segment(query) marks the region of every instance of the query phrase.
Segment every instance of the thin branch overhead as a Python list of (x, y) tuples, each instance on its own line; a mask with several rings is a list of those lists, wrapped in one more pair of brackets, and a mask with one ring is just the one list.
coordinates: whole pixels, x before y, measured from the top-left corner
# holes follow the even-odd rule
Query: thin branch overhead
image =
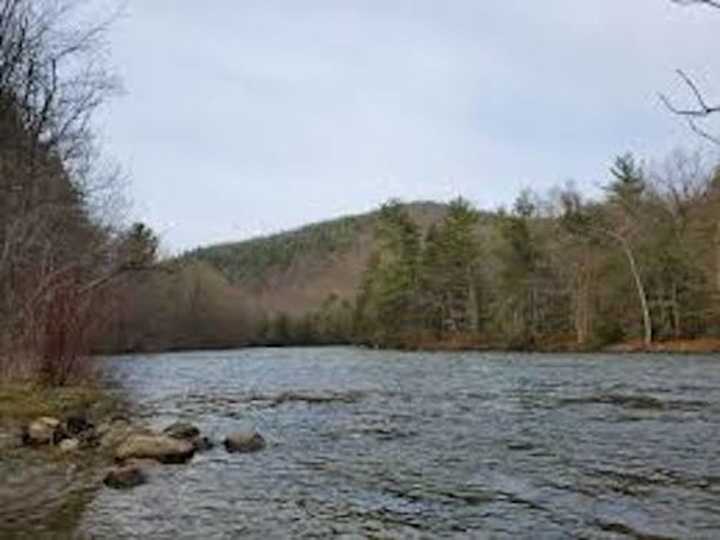
[(679, 76), (683, 82), (688, 88), (696, 103), (696, 107), (686, 108), (682, 108), (676, 107), (666, 95), (660, 93), (660, 98), (666, 107), (673, 113), (679, 116), (685, 117), (691, 129), (698, 135), (716, 144), (720, 145), (720, 138), (709, 133), (698, 124), (698, 120), (707, 118), (712, 115), (720, 112), (720, 106), (709, 105), (695, 82), (682, 70), (676, 70)]
[(703, 5), (715, 8), (720, 9), (720, 0), (670, 0), (674, 3), (681, 5)]
[[(660, 98), (667, 108), (673, 113), (680, 116), (685, 117), (692, 131), (701, 137), (715, 144), (720, 146), (720, 137), (711, 134), (698, 124), (698, 120), (706, 119), (710, 116), (720, 112), (720, 105), (712, 106), (708, 104), (695, 82), (683, 70), (676, 70), (679, 76), (687, 87), (697, 103), (695, 108), (679, 108), (673, 105), (667, 96), (660, 94)], [(720, 0), (671, 0), (673, 3), (684, 6), (703, 6), (720, 9)]]
[(682, 70), (677, 70), (678, 74), (690, 91), (697, 102), (697, 107), (688, 109), (680, 109), (674, 106), (669, 99), (664, 95), (660, 96), (667, 107), (674, 113), (679, 115), (699, 118), (703, 118), (715, 113), (720, 112), (720, 106), (712, 106), (708, 105), (705, 99), (694, 81)]

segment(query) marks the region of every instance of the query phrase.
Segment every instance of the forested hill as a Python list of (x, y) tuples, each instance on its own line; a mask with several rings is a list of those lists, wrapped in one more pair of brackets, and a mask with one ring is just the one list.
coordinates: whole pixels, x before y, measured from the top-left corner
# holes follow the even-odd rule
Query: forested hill
[[(271, 316), (283, 313), (296, 317), (318, 308), (330, 297), (353, 299), (373, 248), (373, 235), (379, 212), (374, 211), (308, 225), (295, 230), (239, 242), (222, 244), (199, 248), (183, 255), (182, 260), (205, 263), (218, 270), (232, 286), (241, 290)], [(447, 205), (434, 202), (412, 202), (402, 206), (422, 231), (441, 220), (447, 212)]]
[(636, 342), (646, 350), (666, 341), (709, 340), (720, 343), (720, 167), (681, 153), (671, 155), (664, 168), (647, 168), (630, 154), (616, 158), (601, 198), (589, 200), (569, 185), (541, 195), (526, 191), (519, 194), (511, 208), (494, 212), (481, 212), (461, 197), (449, 203), (386, 203), (376, 212), (310, 225), (294, 231), (248, 241), (202, 248), (181, 256), (174, 272), (154, 274), (134, 283), (127, 300), (119, 306), (109, 342), (112, 350), (224, 347), (258, 344), (362, 343), (388, 347), (482, 347), (540, 349), (596, 349), (612, 344)]
[[(299, 321), (322, 327), (321, 333), (334, 335), (331, 340), (338, 341), (337, 332), (327, 330), (329, 318), (335, 323), (342, 318), (347, 331), (349, 313), (376, 243), (375, 231), (379, 210), (308, 225), (295, 230), (244, 241), (207, 246), (187, 252), (169, 263), (175, 270), (141, 276), (129, 285), (126, 298), (115, 307), (115, 317), (101, 347), (110, 351), (154, 351), (172, 349), (233, 347), (247, 344), (297, 342), (287, 336), (295, 332), (283, 325), (298, 327)], [(422, 231), (444, 218), (448, 205), (433, 202), (417, 202), (402, 205)]]

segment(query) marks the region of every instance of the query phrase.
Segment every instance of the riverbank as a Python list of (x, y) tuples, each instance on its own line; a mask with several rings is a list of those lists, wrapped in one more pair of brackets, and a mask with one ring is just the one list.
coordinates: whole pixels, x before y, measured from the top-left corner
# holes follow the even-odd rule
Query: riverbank
[(0, 476), (4, 479), (0, 488), (0, 538), (75, 538), (75, 531), (85, 510), (94, 498), (98, 488), (98, 479), (105, 467), (104, 459), (92, 453), (62, 451), (59, 447), (31, 449), (23, 445), (24, 426), (36, 418), (66, 418), (73, 415), (104, 417), (116, 410), (122, 410), (121, 404), (99, 385), (87, 383), (81, 386), (49, 387), (37, 384), (1, 382), (0, 388)]
[(111, 398), (108, 393), (99, 386), (87, 384), (82, 386), (58, 387), (50, 387), (29, 383), (7, 383), (0, 383), (0, 454), (7, 458), (15, 456), (19, 451), (22, 445), (23, 428), (33, 420), (40, 418), (65, 418), (73, 416), (82, 417), (103, 418), (125, 411), (126, 407), (115, 398)]
[(404, 344), (397, 347), (404, 350), (432, 352), (490, 352), (567, 353), (615, 353), (620, 354), (643, 353), (698, 354), (720, 353), (720, 338), (707, 338), (666, 340), (654, 342), (648, 348), (641, 339), (630, 340), (602, 346), (592, 345), (581, 345), (572, 339), (555, 339), (529, 345), (509, 345), (505, 343), (481, 340), (465, 337), (458, 337), (453, 339), (441, 340), (428, 340)]
[(720, 353), (720, 339), (714, 338), (699, 338), (701, 339), (671, 340), (655, 342), (648, 348), (641, 340), (633, 340), (609, 346), (603, 349), (603, 352), (620, 353), (639, 353), (644, 352), (657, 353), (690, 354)]
[(666, 340), (654, 342), (648, 349), (640, 339), (602, 345), (580, 345), (572, 338), (560, 338), (530, 345), (511, 345), (502, 342), (461, 336), (450, 339), (429, 339), (395, 343), (384, 345), (354, 342), (340, 343), (310, 343), (294, 342), (281, 345), (277, 344), (245, 344), (220, 348), (216, 347), (184, 349), (180, 348), (134, 351), (124, 351), (118, 355), (149, 355), (191, 352), (204, 352), (238, 350), (269, 349), (317, 348), (344, 346), (386, 350), (399, 350), (415, 352), (514, 352), (537, 353), (610, 353), (623, 354), (646, 353), (703, 354), (720, 353), (720, 338), (709, 338)]

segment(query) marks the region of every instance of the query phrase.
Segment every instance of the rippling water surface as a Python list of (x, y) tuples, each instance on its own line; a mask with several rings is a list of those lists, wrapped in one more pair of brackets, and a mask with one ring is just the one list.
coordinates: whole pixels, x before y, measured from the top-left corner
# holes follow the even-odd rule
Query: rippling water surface
[(617, 538), (720, 538), (720, 363), (716, 357), (402, 353), (340, 348), (274, 349), (174, 354), (110, 360), (110, 371), (146, 421), (159, 428), (177, 419), (195, 422), (204, 433), (218, 440), (231, 431), (254, 425), (270, 442), (266, 451), (249, 455), (228, 455), (222, 447), (195, 457), (189, 465), (159, 467), (147, 485), (125, 492), (100, 488), (84, 511), (79, 531), (93, 538)]

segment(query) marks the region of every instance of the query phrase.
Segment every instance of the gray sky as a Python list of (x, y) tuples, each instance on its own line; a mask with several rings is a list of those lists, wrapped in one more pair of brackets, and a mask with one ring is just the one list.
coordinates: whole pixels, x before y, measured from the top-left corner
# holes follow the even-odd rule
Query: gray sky
[(301, 0), (129, 0), (127, 13), (111, 32), (112, 57), (128, 91), (104, 113), (103, 128), (107, 151), (131, 172), (135, 216), (156, 228), (170, 251), (263, 234), (347, 213), (369, 210), (388, 198), (446, 200), (461, 193), (484, 209), (509, 202), (523, 186), (541, 191), (570, 179), (588, 188), (603, 181), (613, 156), (629, 149), (652, 159), (679, 145), (699, 142), (658, 103), (658, 90), (685, 97), (673, 71), (684, 67), (712, 94), (720, 96), (720, 58), (717, 54), (720, 11), (673, 6), (668, 0)]

